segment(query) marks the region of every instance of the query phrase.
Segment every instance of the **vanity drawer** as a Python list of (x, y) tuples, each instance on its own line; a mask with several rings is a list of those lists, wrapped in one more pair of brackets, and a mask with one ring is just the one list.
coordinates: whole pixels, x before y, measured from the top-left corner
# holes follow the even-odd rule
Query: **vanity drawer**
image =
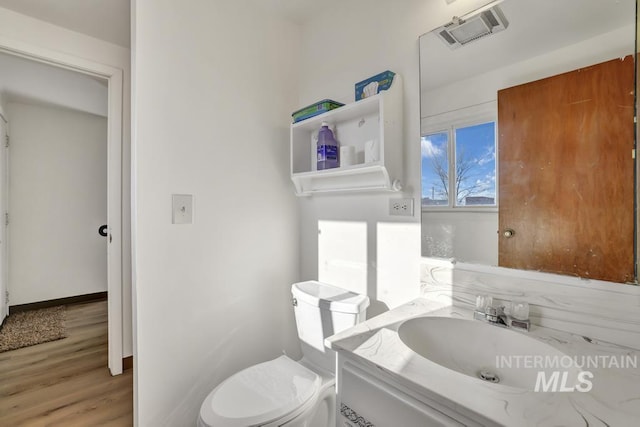
[(341, 375), (341, 384), (339, 394), (339, 405), (336, 426), (341, 427), (375, 427), (398, 426), (451, 427), (465, 427), (462, 423), (396, 389), (389, 385), (369, 375), (357, 367), (347, 363), (342, 366)]

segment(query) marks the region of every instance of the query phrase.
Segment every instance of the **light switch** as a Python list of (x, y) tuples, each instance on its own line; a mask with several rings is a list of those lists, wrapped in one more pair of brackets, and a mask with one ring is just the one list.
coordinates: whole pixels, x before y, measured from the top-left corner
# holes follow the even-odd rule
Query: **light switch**
[(172, 224), (193, 224), (193, 195), (175, 194), (172, 197)]

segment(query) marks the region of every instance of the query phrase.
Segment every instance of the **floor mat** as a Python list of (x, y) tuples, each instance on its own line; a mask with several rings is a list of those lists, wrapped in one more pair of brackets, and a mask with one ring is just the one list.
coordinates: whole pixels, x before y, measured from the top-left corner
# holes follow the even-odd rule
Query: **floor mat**
[(5, 320), (0, 332), (0, 352), (7, 351), (65, 338), (67, 335), (65, 324), (65, 306), (58, 306), (49, 308), (20, 312), (9, 315)]

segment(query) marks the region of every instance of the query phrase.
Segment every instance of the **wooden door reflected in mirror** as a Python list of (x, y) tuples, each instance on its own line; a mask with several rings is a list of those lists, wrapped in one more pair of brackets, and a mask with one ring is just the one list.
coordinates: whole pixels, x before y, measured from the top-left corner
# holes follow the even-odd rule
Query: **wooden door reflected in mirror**
[[(634, 58), (629, 56), (498, 91), (499, 200), (499, 266), (542, 271), (617, 282), (628, 282), (634, 280), (634, 217), (633, 213), (634, 141)], [(513, 236), (505, 235), (504, 230), (513, 229)]]

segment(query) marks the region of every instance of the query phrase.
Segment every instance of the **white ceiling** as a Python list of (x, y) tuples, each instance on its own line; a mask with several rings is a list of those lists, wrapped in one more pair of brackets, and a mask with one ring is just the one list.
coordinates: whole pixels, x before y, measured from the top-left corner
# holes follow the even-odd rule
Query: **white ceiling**
[[(511, 64), (621, 28), (635, 24), (635, 0), (538, 0), (534, 1), (506, 0), (499, 4), (510, 25), (506, 30), (454, 50), (450, 49), (431, 32), (422, 36), (420, 41), (421, 83), (423, 91), (438, 87)], [(633, 40), (631, 36), (629, 40), (631, 52), (633, 51)]]
[(253, 6), (267, 10), (276, 15), (297, 23), (301, 24), (311, 19), (318, 13), (336, 6), (350, 0), (244, 0)]
[(130, 0), (0, 0), (0, 6), (37, 19), (125, 47), (130, 48)]
[[(0, 0), (0, 6), (31, 17), (128, 48), (130, 47), (130, 0)], [(346, 0), (244, 0), (249, 5), (300, 24), (308, 20), (321, 11), (335, 6)], [(230, 1), (244, 1), (242, 0), (226, 0)]]

